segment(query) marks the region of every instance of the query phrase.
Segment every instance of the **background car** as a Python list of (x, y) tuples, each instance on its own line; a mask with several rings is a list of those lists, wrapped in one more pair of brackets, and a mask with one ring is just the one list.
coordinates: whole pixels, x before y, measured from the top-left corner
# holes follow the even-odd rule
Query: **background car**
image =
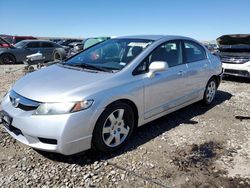
[(7, 48), (11, 47), (11, 44), (7, 41), (4, 39), (0, 37), (0, 48)]
[(61, 60), (65, 58), (67, 53), (65, 49), (60, 45), (52, 42), (51, 41), (39, 40), (25, 40), (16, 44), (11, 48), (4, 48), (0, 49), (0, 64), (10, 64), (21, 63), (26, 60), (26, 56), (29, 55), (39, 52), (42, 53), (45, 58), (44, 62), (47, 62), (55, 60)]
[(70, 48), (68, 55), (69, 57), (76, 54), (77, 53), (83, 50), (91, 47), (92, 46), (102, 42), (106, 40), (110, 39), (110, 37), (96, 37), (92, 38), (87, 38), (85, 39), (81, 42), (73, 42), (68, 45)]
[(216, 53), (218, 50), (218, 45), (217, 44), (207, 43), (209, 44), (204, 44), (205, 47), (212, 53)]
[(1, 37), (7, 41), (11, 44), (13, 45), (23, 40), (34, 40), (38, 39), (32, 36), (19, 36), (5, 35), (0, 35), (0, 37)]
[(83, 41), (83, 49), (86, 49), (94, 45), (107, 40), (111, 38), (109, 37), (95, 37), (93, 38), (88, 38)]
[(62, 46), (67, 46), (71, 43), (74, 42), (82, 42), (82, 40), (80, 39), (64, 39), (66, 40), (61, 40), (56, 43)]
[(217, 56), (219, 56), (222, 62), (224, 70), (224, 74), (227, 75), (237, 76), (242, 77), (250, 78), (250, 35), (248, 34), (238, 34), (234, 35), (224, 35), (218, 38), (217, 41), (219, 45), (219, 53), (217, 53)]

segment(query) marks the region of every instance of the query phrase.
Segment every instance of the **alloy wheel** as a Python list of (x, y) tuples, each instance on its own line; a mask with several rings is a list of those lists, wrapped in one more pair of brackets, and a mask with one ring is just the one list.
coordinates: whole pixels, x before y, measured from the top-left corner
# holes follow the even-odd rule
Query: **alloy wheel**
[(208, 85), (207, 87), (206, 96), (207, 102), (210, 103), (213, 101), (216, 91), (216, 85), (215, 81), (211, 81)]
[(107, 118), (103, 126), (102, 135), (103, 140), (106, 145), (110, 147), (114, 147), (118, 146), (124, 142), (129, 134), (130, 128), (127, 124), (126, 126), (126, 122), (124, 114), (125, 110), (123, 109), (118, 109), (114, 111), (107, 117)]

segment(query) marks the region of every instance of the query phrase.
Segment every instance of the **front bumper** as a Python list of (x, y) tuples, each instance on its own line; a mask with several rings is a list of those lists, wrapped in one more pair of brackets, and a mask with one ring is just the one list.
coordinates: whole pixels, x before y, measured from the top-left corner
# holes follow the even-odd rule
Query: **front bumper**
[(223, 69), (224, 69), (224, 73), (225, 75), (229, 75), (243, 77), (250, 78), (250, 62), (242, 64), (236, 64), (222, 63)]
[(33, 115), (34, 111), (25, 111), (18, 108), (13, 107), (11, 103), (8, 94), (4, 97), (1, 105), (4, 113), (9, 115), (12, 120), (10, 127), (6, 128), (5, 126), (6, 131), (14, 138), (23, 143), (31, 147), (41, 150), (59, 153), (66, 155), (70, 155), (89, 149), (91, 145), (92, 134), (95, 123), (101, 111), (94, 111), (90, 108), (85, 110), (73, 113), (60, 115)]

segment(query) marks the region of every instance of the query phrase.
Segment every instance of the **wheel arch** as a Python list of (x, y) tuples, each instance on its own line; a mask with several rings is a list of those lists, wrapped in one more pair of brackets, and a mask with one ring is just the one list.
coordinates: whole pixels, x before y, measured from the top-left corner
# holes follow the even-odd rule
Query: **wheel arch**
[(125, 98), (120, 98), (122, 99), (118, 99), (112, 102), (107, 105), (106, 105), (105, 109), (114, 104), (117, 103), (121, 102), (129, 105), (132, 109), (135, 116), (135, 127), (138, 127), (139, 115), (138, 111), (138, 107), (136, 105), (132, 100)]
[(64, 49), (59, 48), (55, 48), (52, 54), (53, 55), (53, 59), (56, 53), (57, 53), (61, 56), (62, 60), (66, 58), (66, 53)]
[(218, 88), (218, 87), (220, 84), (221, 80), (220, 75), (215, 75), (211, 76), (212, 77), (208, 80), (207, 84), (211, 79), (215, 79), (217, 88)]

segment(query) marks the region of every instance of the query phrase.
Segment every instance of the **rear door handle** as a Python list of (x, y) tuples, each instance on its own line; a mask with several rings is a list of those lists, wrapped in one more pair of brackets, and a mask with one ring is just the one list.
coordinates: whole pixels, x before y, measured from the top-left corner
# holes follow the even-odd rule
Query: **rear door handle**
[(184, 75), (184, 71), (182, 70), (178, 72), (179, 77), (180, 76), (183, 76)]

